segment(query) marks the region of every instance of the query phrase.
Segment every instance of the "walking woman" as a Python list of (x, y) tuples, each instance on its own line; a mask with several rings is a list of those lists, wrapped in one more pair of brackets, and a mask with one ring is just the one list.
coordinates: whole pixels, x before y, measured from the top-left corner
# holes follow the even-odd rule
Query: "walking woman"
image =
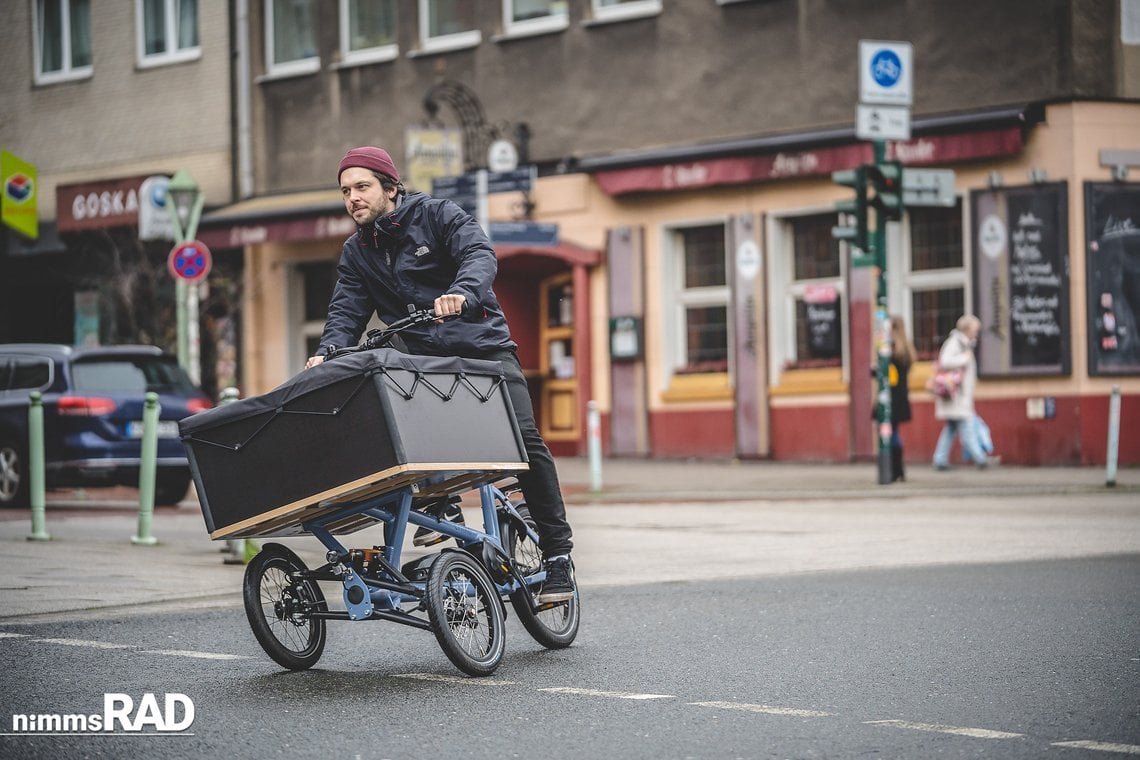
[(941, 348), (938, 361), (940, 368), (945, 370), (962, 369), (962, 376), (958, 391), (950, 398), (935, 397), (935, 417), (946, 422), (937, 443), (933, 457), (933, 466), (939, 470), (949, 469), (949, 459), (954, 437), (959, 437), (965, 455), (981, 469), (987, 467), (988, 461), (978, 444), (978, 439), (973, 428), (975, 415), (974, 400), (977, 372), (974, 350), (981, 326), (980, 320), (974, 315), (965, 315), (960, 318)]
[(912, 342), (907, 335), (905, 323), (901, 316), (894, 314), (891, 318), (891, 353), (889, 377), (892, 434), (891, 441), (891, 461), (892, 481), (905, 481), (903, 446), (900, 431), (901, 423), (911, 420), (911, 412), (908, 387), (909, 370), (916, 358), (916, 352)]

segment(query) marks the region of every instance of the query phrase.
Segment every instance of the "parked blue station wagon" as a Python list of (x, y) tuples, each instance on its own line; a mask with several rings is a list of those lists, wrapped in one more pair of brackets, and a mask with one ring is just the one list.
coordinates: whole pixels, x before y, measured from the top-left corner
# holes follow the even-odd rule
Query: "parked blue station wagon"
[(197, 388), (173, 357), (152, 346), (134, 345), (79, 347), (56, 344), (0, 344), (0, 507), (28, 507), (30, 500), (30, 481), (28, 465), (30, 393), (42, 392), (44, 415), (45, 483), (47, 488), (138, 485), (143, 413), (146, 392), (157, 392), (160, 406), (155, 504), (174, 505), (184, 498), (190, 483), (189, 467), (178, 433), (178, 420), (212, 406), (208, 398)]

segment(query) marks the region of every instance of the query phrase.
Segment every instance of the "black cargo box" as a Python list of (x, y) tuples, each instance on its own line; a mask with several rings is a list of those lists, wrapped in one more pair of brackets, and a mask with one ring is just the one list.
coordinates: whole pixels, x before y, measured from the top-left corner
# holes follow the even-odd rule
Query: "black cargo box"
[[(181, 420), (180, 429), (208, 531), (213, 539), (301, 535), (304, 522), (376, 496), (410, 486), (420, 495), (440, 495), (466, 490), (527, 469), (527, 458), (498, 362), (442, 357), (411, 356), (388, 348), (344, 356), (305, 371), (266, 394), (226, 404)], [(374, 521), (370, 516), (355, 513), (328, 526), (335, 533), (352, 532)]]

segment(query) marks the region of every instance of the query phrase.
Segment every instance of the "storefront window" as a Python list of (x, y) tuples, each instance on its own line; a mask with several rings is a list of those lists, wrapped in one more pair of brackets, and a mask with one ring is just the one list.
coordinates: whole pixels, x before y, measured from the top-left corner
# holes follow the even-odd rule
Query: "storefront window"
[(836, 222), (833, 214), (820, 214), (793, 218), (790, 222), (792, 230), (794, 253), (794, 280), (806, 280), (833, 277), (838, 277), (840, 273), (840, 259), (837, 246), (832, 237), (831, 231)]
[(312, 356), (318, 348), (327, 315), (328, 305), (337, 281), (336, 267), (334, 262), (310, 262), (297, 265), (302, 294), (303, 311), (300, 317), (299, 332), (304, 345), (304, 356)]
[(678, 373), (726, 372), (728, 368), (728, 298), (725, 229), (723, 224), (678, 229), (673, 236), (677, 254), (677, 321), (680, 328), (677, 332), (675, 367)]
[(839, 249), (830, 233), (837, 220), (833, 213), (824, 213), (789, 218), (786, 225), (790, 235), (792, 281), (789, 288), (794, 324), (794, 356), (788, 356), (788, 367), (820, 367), (841, 366), (842, 358), (841, 260)]
[(904, 274), (905, 286), (910, 293), (911, 319), (910, 327), (913, 341), (921, 359), (935, 359), (943, 341), (966, 310), (962, 206), (960, 200), (954, 207), (913, 207), (906, 209), (909, 228), (909, 256), (905, 259), (910, 265)]

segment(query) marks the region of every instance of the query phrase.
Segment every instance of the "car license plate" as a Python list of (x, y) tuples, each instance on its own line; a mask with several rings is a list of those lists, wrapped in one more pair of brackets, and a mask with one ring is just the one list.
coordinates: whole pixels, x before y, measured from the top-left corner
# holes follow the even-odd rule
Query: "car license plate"
[[(159, 420), (156, 424), (156, 433), (159, 438), (177, 438), (179, 434), (178, 425), (177, 421), (169, 420)], [(128, 422), (127, 429), (127, 433), (130, 438), (141, 438), (143, 434), (143, 423), (139, 421)]]

